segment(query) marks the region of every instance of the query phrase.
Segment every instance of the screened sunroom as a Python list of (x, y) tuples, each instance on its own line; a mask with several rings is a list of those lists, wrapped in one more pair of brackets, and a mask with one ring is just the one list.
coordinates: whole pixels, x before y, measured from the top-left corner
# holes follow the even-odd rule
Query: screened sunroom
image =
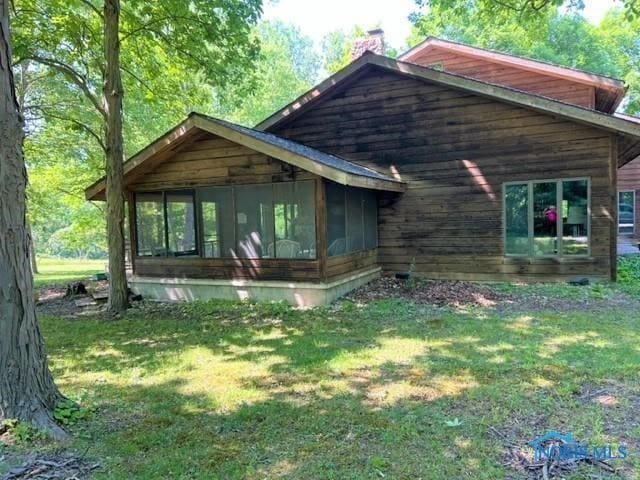
[[(379, 195), (404, 191), (404, 183), (364, 167), (279, 137), (192, 113), (187, 120), (125, 163), (125, 182), (127, 192), (132, 265), (131, 289), (152, 298), (174, 300), (205, 298), (250, 298), (287, 301), (304, 306), (325, 303), (377, 276), (378, 204)], [(87, 199), (103, 199), (105, 186), (104, 178), (86, 190)]]

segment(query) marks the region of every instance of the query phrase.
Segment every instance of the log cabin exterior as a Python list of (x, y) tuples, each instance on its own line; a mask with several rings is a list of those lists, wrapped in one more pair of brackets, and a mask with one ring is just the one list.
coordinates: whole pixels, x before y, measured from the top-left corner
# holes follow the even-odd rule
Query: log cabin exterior
[[(133, 264), (132, 288), (152, 297), (173, 300), (210, 297), (280, 299), (304, 306), (326, 303), (377, 276), (408, 272), (431, 278), (500, 281), (562, 281), (577, 276), (600, 280), (616, 279), (617, 169), (640, 154), (640, 125), (597, 109), (599, 101), (609, 109), (616, 103), (610, 82), (596, 77), (590, 91), (591, 105), (569, 104), (560, 98), (508, 88), (437, 68), (366, 53), (338, 73), (251, 129), (195, 114), (125, 163)], [(86, 190), (87, 199), (103, 199), (105, 184), (103, 178)]]

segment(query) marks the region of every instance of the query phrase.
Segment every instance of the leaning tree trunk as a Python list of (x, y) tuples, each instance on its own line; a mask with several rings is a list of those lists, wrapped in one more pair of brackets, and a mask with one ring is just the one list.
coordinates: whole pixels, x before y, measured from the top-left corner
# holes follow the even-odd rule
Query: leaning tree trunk
[(108, 309), (115, 314), (128, 308), (128, 292), (125, 263), (124, 220), (123, 157), (122, 108), (123, 90), (120, 72), (119, 18), (120, 8), (119, 0), (104, 0), (104, 42), (105, 64), (104, 107), (106, 114), (106, 183), (107, 229), (109, 260), (109, 298)]
[(8, 0), (0, 0), (0, 420), (13, 418), (29, 422), (48, 431), (55, 436), (62, 437), (66, 433), (53, 421), (52, 412), (58, 401), (62, 398), (55, 385), (47, 363), (43, 340), (37, 323), (34, 301), (33, 279), (29, 263), (29, 236), (26, 229), (26, 200), (25, 191), (27, 179), (22, 147), (24, 138), (23, 119), (19, 111), (11, 67), (11, 55), (8, 14)]

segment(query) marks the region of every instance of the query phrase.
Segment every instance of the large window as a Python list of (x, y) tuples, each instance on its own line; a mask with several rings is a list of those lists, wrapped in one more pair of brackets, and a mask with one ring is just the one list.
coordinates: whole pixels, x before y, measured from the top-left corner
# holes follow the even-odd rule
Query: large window
[(170, 256), (197, 255), (195, 207), (194, 195), (193, 191), (172, 191), (174, 192), (136, 193), (135, 198), (137, 245), (137, 256)]
[(572, 256), (589, 254), (589, 181), (585, 179), (569, 179), (565, 180), (539, 181), (518, 183), (508, 183), (504, 185), (504, 222), (505, 254), (510, 255), (533, 256)]
[(327, 252), (329, 257), (377, 247), (377, 201), (375, 192), (357, 188), (347, 187), (331, 182), (327, 182), (326, 194), (327, 204)]
[(316, 258), (315, 181), (300, 181), (269, 184), (201, 188), (194, 190), (136, 194), (136, 220), (139, 256), (173, 256), (200, 255), (206, 258), (268, 258), (307, 259)]
[(622, 191), (618, 192), (618, 230), (620, 234), (633, 234), (635, 225), (635, 191)]

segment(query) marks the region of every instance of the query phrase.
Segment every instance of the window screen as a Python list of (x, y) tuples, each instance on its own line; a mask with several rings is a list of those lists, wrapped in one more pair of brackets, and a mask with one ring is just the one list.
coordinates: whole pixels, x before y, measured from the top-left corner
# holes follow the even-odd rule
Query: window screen
[(378, 244), (377, 231), (378, 233), (377, 222), (377, 196), (375, 191), (369, 190), (362, 190), (363, 200), (364, 233), (364, 249), (376, 248)]
[(136, 227), (137, 241), (137, 256), (160, 256), (165, 255), (166, 251), (165, 246), (165, 230), (163, 194), (161, 193), (141, 193), (135, 194)]
[(275, 243), (273, 247), (276, 258), (315, 258), (316, 239), (315, 224), (315, 197), (314, 182), (310, 181), (296, 182), (277, 183), (273, 185), (274, 193), (274, 213)]
[(237, 242), (237, 253), (240, 258), (275, 258), (275, 252), (273, 214), (272, 184), (235, 187), (236, 224)]
[(364, 230), (362, 193), (360, 189), (352, 188), (346, 188), (347, 218), (346, 222), (347, 240), (347, 252), (354, 252), (364, 249), (364, 241), (363, 236)]
[(337, 183), (327, 182), (326, 187), (327, 219), (327, 234), (328, 256), (335, 256), (347, 253), (346, 242), (346, 213), (345, 188)]
[(167, 220), (168, 244), (168, 253), (171, 255), (193, 255), (197, 254), (196, 241), (195, 215), (194, 205), (195, 207), (194, 193), (190, 191), (184, 191), (182, 192), (166, 192), (166, 198)]
[(232, 257), (235, 252), (235, 223), (234, 218), (233, 191), (231, 187), (213, 187), (198, 190), (198, 201), (200, 206), (202, 239), (202, 256), (207, 258)]

